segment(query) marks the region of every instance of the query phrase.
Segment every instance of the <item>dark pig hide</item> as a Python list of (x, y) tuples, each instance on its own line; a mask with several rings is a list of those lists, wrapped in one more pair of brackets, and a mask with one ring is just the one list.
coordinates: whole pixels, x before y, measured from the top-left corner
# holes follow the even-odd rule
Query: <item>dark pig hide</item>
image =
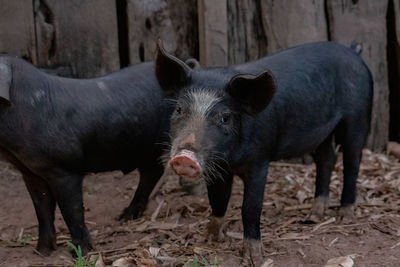
[(21, 59), (11, 56), (0, 56), (0, 149), (8, 158), (22, 172), (25, 183), (33, 201), (39, 224), (39, 237), (37, 248), (41, 253), (48, 255), (56, 248), (56, 235), (53, 221), (56, 203), (58, 204), (74, 243), (81, 246), (84, 254), (93, 247), (84, 220), (84, 212), (82, 200), (82, 180), (85, 173), (115, 170), (121, 170), (126, 173), (138, 168), (140, 173), (140, 182), (132, 202), (121, 215), (121, 219), (133, 219), (141, 215), (146, 206), (149, 195), (164, 171), (160, 158), (165, 148), (162, 144), (168, 143), (169, 117), (173, 110), (174, 103), (165, 99), (155, 77), (153, 63), (143, 63), (100, 78), (90, 79), (69, 79), (48, 75)]
[(368, 133), (370, 125), (373, 85), (371, 74), (356, 50), (331, 42), (317, 42), (298, 46), (249, 63), (224, 67), (191, 69), (187, 64), (167, 53), (159, 42), (155, 68), (157, 79), (167, 96), (176, 99), (176, 107), (171, 119), (171, 147), (168, 165), (179, 175), (195, 178), (203, 177), (207, 182), (209, 202), (212, 208), (212, 215), (209, 226), (209, 234), (215, 238), (221, 238), (221, 226), (230, 196), (233, 176), (238, 175), (244, 181), (244, 195), (242, 209), (242, 219), (244, 231), (244, 249), (258, 266), (262, 261), (262, 248), (260, 240), (260, 217), (269, 162), (312, 152), (317, 169), (314, 214), (322, 216), (328, 201), (330, 177), (337, 158), (332, 141), (342, 145), (344, 157), (344, 183), (341, 201), (340, 216), (351, 215), (356, 199), (356, 184), (362, 152)]

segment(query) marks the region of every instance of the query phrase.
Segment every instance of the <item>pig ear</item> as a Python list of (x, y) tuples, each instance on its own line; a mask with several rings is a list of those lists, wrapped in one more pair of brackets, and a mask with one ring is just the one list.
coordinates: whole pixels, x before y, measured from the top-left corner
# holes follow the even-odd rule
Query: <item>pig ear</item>
[(0, 105), (10, 106), (11, 105), (9, 93), (11, 85), (12, 79), (12, 72), (10, 66), (3, 63), (0, 63)]
[(241, 108), (249, 115), (254, 115), (262, 111), (268, 105), (272, 98), (275, 92), (276, 88), (274, 77), (272, 75), (269, 71), (266, 71), (256, 76), (247, 74), (244, 75), (240, 74), (233, 77), (229, 83), (227, 90), (227, 92), (239, 106)]
[(200, 63), (194, 58), (190, 58), (186, 60), (185, 59), (185, 64), (186, 64), (192, 69), (200, 69), (201, 67)]
[(163, 47), (161, 40), (158, 40), (157, 47), (155, 65), (155, 73), (158, 81), (161, 87), (168, 97), (176, 96), (181, 88), (189, 81), (191, 68), (186, 64), (182, 61), (175, 57), (167, 53)]

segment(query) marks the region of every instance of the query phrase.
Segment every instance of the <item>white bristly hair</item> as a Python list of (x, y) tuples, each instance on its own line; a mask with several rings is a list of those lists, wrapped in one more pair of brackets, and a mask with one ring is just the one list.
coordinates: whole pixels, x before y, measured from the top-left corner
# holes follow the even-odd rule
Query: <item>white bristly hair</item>
[(201, 90), (192, 91), (189, 96), (193, 99), (193, 103), (192, 110), (199, 114), (201, 117), (205, 118), (207, 114), (212, 108), (215, 105), (223, 99), (219, 97), (213, 92), (205, 89), (201, 89)]

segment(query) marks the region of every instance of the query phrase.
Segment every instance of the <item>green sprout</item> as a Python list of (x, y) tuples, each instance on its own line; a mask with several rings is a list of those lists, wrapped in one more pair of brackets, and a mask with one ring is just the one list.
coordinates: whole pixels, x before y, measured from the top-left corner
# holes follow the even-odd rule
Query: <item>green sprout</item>
[(75, 263), (74, 267), (95, 267), (97, 260), (98, 262), (98, 257), (95, 258), (91, 263), (89, 259), (88, 259), (82, 255), (82, 250), (80, 246), (76, 246), (72, 243), (68, 241), (67, 242), (68, 246), (70, 246), (74, 251), (77, 257), (76, 261), (75, 259)]

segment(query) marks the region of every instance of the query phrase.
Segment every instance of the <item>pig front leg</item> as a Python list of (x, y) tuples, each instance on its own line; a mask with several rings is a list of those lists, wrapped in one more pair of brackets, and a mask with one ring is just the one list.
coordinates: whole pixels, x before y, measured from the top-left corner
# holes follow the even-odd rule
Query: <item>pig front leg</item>
[(209, 202), (212, 208), (212, 212), (208, 226), (208, 234), (214, 241), (218, 241), (222, 240), (224, 236), (222, 230), (222, 225), (224, 221), (224, 216), (226, 212), (230, 197), (232, 188), (233, 178), (233, 174), (224, 174), (221, 179), (217, 178), (211, 182), (207, 186)]
[(140, 178), (139, 184), (134, 196), (129, 206), (125, 208), (122, 214), (120, 215), (119, 220), (124, 221), (128, 220), (135, 219), (141, 216), (145, 209), (148, 202), (149, 197), (153, 189), (159, 180), (163, 173), (164, 170), (163, 165), (159, 164), (155, 166), (151, 166), (147, 168), (139, 168)]
[(57, 202), (64, 219), (70, 232), (73, 244), (81, 247), (83, 256), (89, 251), (93, 249), (92, 242), (87, 228), (84, 222), (84, 212), (82, 192), (82, 186), (83, 174), (67, 174), (63, 172), (58, 172), (52, 175), (52, 177), (48, 179), (50, 187)]
[(243, 247), (244, 251), (244, 255), (250, 258), (255, 266), (260, 266), (263, 262), (263, 253), (260, 229), (260, 218), (262, 210), (266, 180), (268, 172), (268, 162), (259, 167), (251, 168), (248, 174), (244, 178), (244, 195), (242, 207), (242, 219), (244, 231), (244, 242)]
[(39, 237), (37, 246), (37, 250), (45, 256), (49, 256), (53, 250), (55, 250), (57, 246), (56, 243), (56, 236), (54, 224), (54, 216), (56, 203), (48, 184), (44, 179), (33, 174), (34, 173), (23, 172), (23, 179), (32, 199), (35, 209), (39, 225)]

